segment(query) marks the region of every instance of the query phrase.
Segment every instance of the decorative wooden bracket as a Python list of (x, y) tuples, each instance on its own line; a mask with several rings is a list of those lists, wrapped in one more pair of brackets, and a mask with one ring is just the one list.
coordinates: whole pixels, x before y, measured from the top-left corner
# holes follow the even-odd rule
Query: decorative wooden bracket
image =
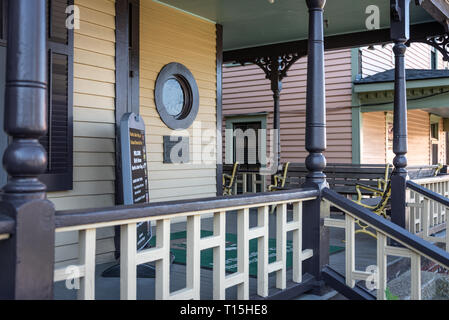
[(423, 39), (415, 39), (410, 42), (418, 42), (427, 44), (433, 47), (441, 53), (444, 61), (449, 61), (449, 33), (445, 33), (441, 35), (427, 37)]
[[(265, 73), (268, 80), (282, 81), (287, 75), (287, 72), (292, 65), (303, 56), (298, 53), (287, 53), (279, 56), (274, 56), (260, 57), (256, 58), (251, 62), (259, 66)], [(242, 61), (241, 64), (243, 65), (246, 61)]]

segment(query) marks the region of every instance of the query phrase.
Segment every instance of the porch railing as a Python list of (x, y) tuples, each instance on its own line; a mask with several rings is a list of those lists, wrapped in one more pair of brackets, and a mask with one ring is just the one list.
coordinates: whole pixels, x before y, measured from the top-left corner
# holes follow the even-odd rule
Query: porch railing
[[(329, 189), (324, 189), (322, 193), (323, 199), (331, 205), (336, 207), (346, 214), (344, 219), (326, 218), (324, 224), (328, 227), (340, 228), (345, 230), (345, 277), (339, 280), (332, 269), (327, 268), (323, 271), (326, 281), (333, 286), (339, 286), (341, 292), (344, 292), (343, 286), (355, 290), (350, 292), (355, 295), (356, 281), (361, 280), (366, 280), (373, 276), (373, 273), (355, 269), (355, 247), (356, 243), (355, 230), (356, 221), (359, 220), (373, 228), (377, 236), (377, 267), (376, 278), (377, 299), (386, 300), (387, 280), (387, 256), (395, 256), (409, 258), (411, 259), (411, 291), (410, 298), (413, 300), (421, 299), (421, 262), (423, 258), (429, 259), (444, 268), (449, 269), (449, 253), (426, 241), (400, 227), (388, 220), (383, 218), (360, 206)], [(388, 238), (403, 246), (398, 246), (388, 245)], [(369, 294), (364, 296), (369, 297)]]
[(447, 228), (447, 212), (449, 205), (449, 200), (447, 197), (449, 189), (449, 177), (443, 176), (442, 178), (436, 177), (432, 179), (422, 179), (406, 182), (410, 193), (410, 200), (407, 205), (410, 207), (410, 216), (409, 231), (418, 235), (428, 241), (435, 243), (443, 243), (449, 253), (449, 234), (447, 231), (445, 236), (434, 236)]
[[(293, 238), (292, 244), (293, 248), (292, 281), (301, 284), (303, 275), (302, 262), (314, 255), (311, 249), (302, 249), (302, 202), (316, 199), (320, 191), (313, 189), (299, 189), (286, 192), (275, 192), (267, 194), (245, 195), (228, 198), (214, 198), (192, 201), (181, 201), (132, 206), (125, 206), (93, 210), (61, 211), (55, 215), (56, 232), (79, 231), (79, 268), (80, 287), (78, 299), (95, 299), (95, 252), (96, 230), (103, 227), (120, 226), (121, 234), (120, 257), (120, 299), (136, 299), (136, 266), (144, 263), (155, 262), (155, 299), (200, 299), (200, 255), (202, 250), (213, 249), (213, 299), (225, 299), (226, 288), (237, 286), (238, 299), (249, 299), (249, 241), (258, 238), (257, 295), (264, 297), (268, 296), (268, 281), (270, 273), (276, 272), (276, 288), (285, 289), (287, 284), (287, 233), (292, 232)], [(170, 229), (172, 220), (182, 218), (187, 218), (186, 227), (187, 235), (186, 288), (170, 293)], [(225, 270), (226, 234), (226, 211), (237, 211), (237, 272), (227, 275)], [(136, 224), (145, 221), (153, 221), (156, 227), (156, 247), (136, 251)], [(269, 221), (269, 206), (276, 206), (276, 262), (269, 263), (268, 257)], [(201, 238), (201, 219), (213, 213), (213, 235)], [(249, 209), (257, 208), (257, 227), (249, 227)], [(65, 269), (56, 269), (53, 281), (66, 280)], [(293, 219), (287, 222), (287, 206), (290, 202), (293, 207)]]

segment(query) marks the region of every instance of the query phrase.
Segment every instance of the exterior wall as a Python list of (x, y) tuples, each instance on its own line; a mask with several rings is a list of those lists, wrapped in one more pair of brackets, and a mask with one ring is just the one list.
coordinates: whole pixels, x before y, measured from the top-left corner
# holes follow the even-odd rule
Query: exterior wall
[[(325, 153), (328, 162), (350, 163), (352, 159), (351, 142), (351, 50), (339, 50), (325, 53), (327, 126), (327, 149)], [(304, 56), (292, 66), (283, 82), (283, 89), (281, 93), (280, 113), (281, 117), (281, 162), (303, 162), (307, 154), (305, 147), (305, 115), (306, 93), (307, 60)], [(256, 65), (248, 65), (246, 66), (230, 66), (224, 67), (223, 76), (223, 115), (248, 114), (248, 113), (267, 112), (267, 129), (273, 128), (273, 100), (269, 80), (265, 79), (265, 73)], [(225, 148), (225, 135), (223, 131), (223, 148)], [(223, 128), (227, 127), (224, 122)]]
[[(147, 134), (146, 138), (150, 194), (151, 202), (216, 196), (216, 157), (215, 153), (216, 143), (216, 25), (163, 5), (156, 3), (151, 0), (141, 0), (140, 59), (140, 111), (146, 125)], [(160, 70), (169, 62), (178, 62), (184, 64), (193, 74), (199, 87), (200, 103), (198, 115), (194, 124), (185, 132), (179, 132), (175, 135), (190, 135), (190, 159), (192, 163), (184, 164), (163, 164), (163, 136), (169, 136), (174, 132), (161, 121), (154, 102), (154, 91), (155, 81)], [(193, 163), (196, 159), (201, 160), (201, 149), (212, 151), (213, 155), (209, 164)], [(191, 135), (195, 132), (200, 132), (203, 137), (200, 141)]]
[[(386, 116), (392, 117), (392, 112), (381, 112), (367, 112), (362, 114), (363, 128), (362, 159), (362, 163), (385, 163), (387, 160), (391, 165), (394, 154), (387, 157), (387, 135)], [(431, 164), (432, 161), (431, 156), (430, 117), (429, 113), (421, 110), (409, 110), (407, 114), (408, 124), (408, 154), (407, 152), (408, 166)], [(443, 122), (441, 118), (439, 126), (439, 163), (446, 163), (446, 141), (445, 134), (442, 130)]]
[(361, 163), (376, 164), (384, 164), (386, 161), (386, 116), (384, 112), (368, 112), (362, 114), (362, 128)]
[[(394, 68), (394, 55), (392, 49), (394, 44), (388, 44), (384, 47), (380, 46), (374, 46), (375, 50), (371, 50), (366, 47), (362, 48), (362, 76), (365, 77), (381, 72), (389, 70)], [(431, 47), (425, 44), (419, 43), (412, 43), (406, 52), (406, 69), (430, 69), (430, 57)], [(438, 64), (438, 68), (442, 69), (444, 66), (442, 59)]]
[[(74, 169), (73, 178), (74, 182), (72, 191), (48, 193), (48, 197), (55, 205), (57, 210), (90, 208), (115, 205), (114, 187), (115, 171), (115, 61), (115, 0), (75, 0), (75, 4), (80, 7), (80, 30), (75, 30), (74, 39), (74, 104), (73, 109), (74, 125)], [(56, 265), (69, 264), (78, 257), (78, 234), (74, 232), (56, 234)], [(112, 239), (114, 233), (112, 228), (106, 228), (97, 231), (97, 263), (113, 260), (114, 247)]]

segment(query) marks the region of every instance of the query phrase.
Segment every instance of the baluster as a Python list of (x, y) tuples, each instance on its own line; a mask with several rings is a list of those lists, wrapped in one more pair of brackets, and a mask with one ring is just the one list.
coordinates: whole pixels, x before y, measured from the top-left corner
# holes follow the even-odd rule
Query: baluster
[(136, 300), (136, 281), (137, 273), (136, 275), (137, 266), (136, 268), (137, 240), (137, 226), (135, 222), (130, 224), (122, 225), (120, 229), (121, 241), (120, 250), (120, 294), (122, 300)]
[(268, 296), (268, 276), (269, 248), (269, 210), (269, 206), (264, 206), (259, 208), (258, 209), (258, 227), (263, 227), (265, 231), (264, 232), (264, 236), (258, 238), (258, 275), (257, 279), (258, 283), (257, 290), (259, 296), (266, 297)]
[[(449, 232), (447, 223), (447, 219), (446, 222), (446, 234), (445, 239), (446, 247), (446, 251), (449, 252)], [(447, 213), (447, 209), (446, 207), (446, 211)]]
[(346, 283), (349, 287), (353, 288), (355, 285), (355, 281), (353, 277), (353, 273), (355, 270), (355, 223), (354, 218), (346, 214), (345, 217), (345, 236), (346, 244), (345, 252), (346, 264), (345, 266), (346, 270), (345, 274), (346, 276)]
[(246, 209), (239, 210), (237, 214), (238, 225), (237, 252), (237, 272), (244, 275), (244, 281), (238, 285), (238, 300), (249, 300), (249, 241), (249, 208), (244, 208)]
[(377, 276), (377, 300), (386, 300), (386, 293), (385, 293), (387, 285), (387, 257), (386, 252), (387, 240), (385, 235), (377, 232), (377, 265), (378, 269)]
[(80, 277), (80, 290), (77, 291), (78, 299), (83, 300), (95, 300), (95, 266), (96, 244), (96, 229), (89, 229), (87, 230), (83, 230), (79, 232), (79, 264), (84, 265), (85, 271), (84, 277)]
[(429, 235), (429, 220), (431, 215), (430, 208), (430, 200), (426, 198), (424, 198), (423, 203), (422, 218), (423, 238), (424, 239), (426, 239)]
[(224, 211), (222, 212), (214, 213), (214, 236), (220, 237), (220, 245), (213, 248), (213, 296), (214, 300), (225, 300), (225, 283), (226, 269), (225, 271), (226, 257), (226, 212)]
[(410, 295), (411, 300), (420, 300), (421, 298), (421, 258), (419, 254), (413, 253), (411, 255), (411, 297)]
[(164, 300), (169, 298), (170, 294), (170, 219), (164, 219), (162, 220), (158, 220), (156, 224), (156, 247), (163, 249), (163, 258), (155, 262), (155, 294), (156, 300)]
[(302, 240), (302, 230), (303, 226), (302, 219), (302, 202), (297, 202), (293, 204), (293, 221), (299, 224), (300, 228), (293, 231), (293, 274), (292, 278), (293, 282), (300, 283), (302, 282)]
[(200, 300), (200, 255), (199, 244), (200, 240), (201, 220), (199, 215), (194, 216), (189, 216), (187, 219), (187, 253), (186, 251), (187, 259), (186, 264), (187, 262), (186, 272), (187, 276), (186, 287), (193, 290), (193, 300)]
[(281, 289), (286, 289), (286, 248), (287, 244), (286, 229), (286, 204), (277, 205), (276, 216), (277, 214), (276, 231), (276, 250), (277, 262), (281, 262), (282, 268), (276, 272), (276, 288)]
[(244, 194), (248, 192), (247, 179), (247, 174), (245, 173), (243, 173), (243, 182), (242, 180), (243, 188), (243, 192)]

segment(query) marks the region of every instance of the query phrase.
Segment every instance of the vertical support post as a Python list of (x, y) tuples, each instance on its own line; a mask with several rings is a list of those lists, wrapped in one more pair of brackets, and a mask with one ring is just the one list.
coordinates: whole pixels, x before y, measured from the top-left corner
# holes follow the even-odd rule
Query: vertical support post
[(276, 153), (275, 158), (276, 161), (275, 164), (276, 171), (280, 165), (281, 157), (280, 129), (280, 95), (282, 88), (282, 83), (279, 70), (280, 68), (279, 57), (272, 57), (271, 60), (271, 70), (272, 70), (270, 79), (271, 83), (271, 89), (273, 93), (274, 111), (273, 127), (276, 139), (274, 149)]
[(246, 209), (239, 210), (237, 214), (237, 222), (238, 226), (237, 235), (237, 272), (244, 275), (244, 281), (238, 285), (237, 291), (237, 296), (238, 300), (249, 300), (249, 233), (249, 208), (244, 208)]
[(264, 236), (259, 238), (258, 239), (258, 271), (257, 282), (258, 280), (257, 289), (258, 295), (263, 297), (267, 297), (269, 292), (268, 287), (268, 283), (269, 279), (268, 277), (269, 247), (268, 241), (269, 237), (269, 220), (268, 216), (269, 212), (269, 206), (265, 206), (258, 208), (258, 227), (264, 227)]
[(220, 237), (220, 245), (213, 248), (213, 296), (214, 300), (226, 300), (226, 293), (225, 280), (226, 272), (225, 268), (226, 260), (226, 211), (219, 212), (214, 213), (214, 226), (213, 228), (214, 232), (214, 236)]
[[(306, 119), (306, 149), (309, 153), (305, 162), (308, 172), (304, 186), (322, 189), (327, 186), (324, 170), (327, 162), (322, 152), (326, 149), (325, 93), (324, 60), (323, 12), (326, 0), (306, 0), (309, 11), (308, 65), (307, 76)], [(329, 231), (324, 226), (324, 218), (329, 216), (329, 204), (319, 199), (303, 202), (303, 217), (304, 224), (303, 233), (303, 248), (313, 250), (313, 257), (304, 262), (304, 271), (316, 277), (317, 282), (316, 290), (320, 291), (324, 284), (321, 278), (321, 268), (329, 262)]]
[(187, 250), (186, 255), (187, 259), (186, 272), (187, 277), (186, 282), (186, 287), (193, 290), (193, 300), (200, 300), (200, 273), (201, 269), (200, 260), (200, 256), (201, 252), (199, 248), (199, 244), (201, 235), (201, 219), (199, 215), (189, 216), (187, 219)]
[(135, 222), (130, 224), (122, 225), (120, 229), (121, 239), (121, 243), (120, 250), (121, 254), (120, 261), (120, 292), (121, 300), (136, 300), (137, 288), (137, 266), (136, 261), (137, 249), (137, 226)]
[(286, 278), (287, 254), (286, 250), (287, 244), (287, 235), (286, 231), (287, 215), (287, 206), (285, 203), (277, 205), (276, 212), (276, 261), (282, 263), (282, 268), (276, 272), (276, 288), (284, 290), (286, 287)]
[(79, 232), (79, 261), (80, 265), (84, 265), (85, 269), (85, 274), (80, 280), (80, 289), (77, 293), (79, 300), (95, 300), (95, 268), (96, 246), (96, 229), (87, 229)]
[(158, 220), (156, 224), (156, 248), (162, 248), (164, 253), (162, 259), (156, 261), (155, 266), (156, 267), (155, 274), (155, 290), (156, 300), (162, 300), (170, 298), (170, 226), (170, 219), (165, 219), (163, 220)]
[(15, 220), (15, 229), (14, 236), (7, 240), (0, 242), (0, 299), (53, 299), (54, 240), (54, 209), (52, 204), (46, 200), (46, 186), (38, 180), (38, 176), (46, 171), (47, 163), (46, 152), (37, 139), (44, 135), (47, 129), (47, 60), (46, 37), (46, 0), (16, 0), (8, 3), (8, 38), (4, 129), (12, 139), (3, 156), (3, 164), (10, 177), (8, 184), (2, 189), (0, 210)]
[(406, 156), (407, 150), (407, 107), (406, 84), (405, 57), (405, 53), (407, 48), (405, 44), (409, 38), (409, 8), (410, 0), (390, 0), (391, 12), (391, 37), (394, 43), (393, 51), (395, 56), (394, 115), (393, 132), (394, 130), (393, 147), (393, 151), (396, 155), (393, 160), (394, 168), (391, 179), (392, 197), (391, 205), (392, 221), (401, 227), (405, 228), (407, 224), (406, 209), (406, 200), (407, 160)]

